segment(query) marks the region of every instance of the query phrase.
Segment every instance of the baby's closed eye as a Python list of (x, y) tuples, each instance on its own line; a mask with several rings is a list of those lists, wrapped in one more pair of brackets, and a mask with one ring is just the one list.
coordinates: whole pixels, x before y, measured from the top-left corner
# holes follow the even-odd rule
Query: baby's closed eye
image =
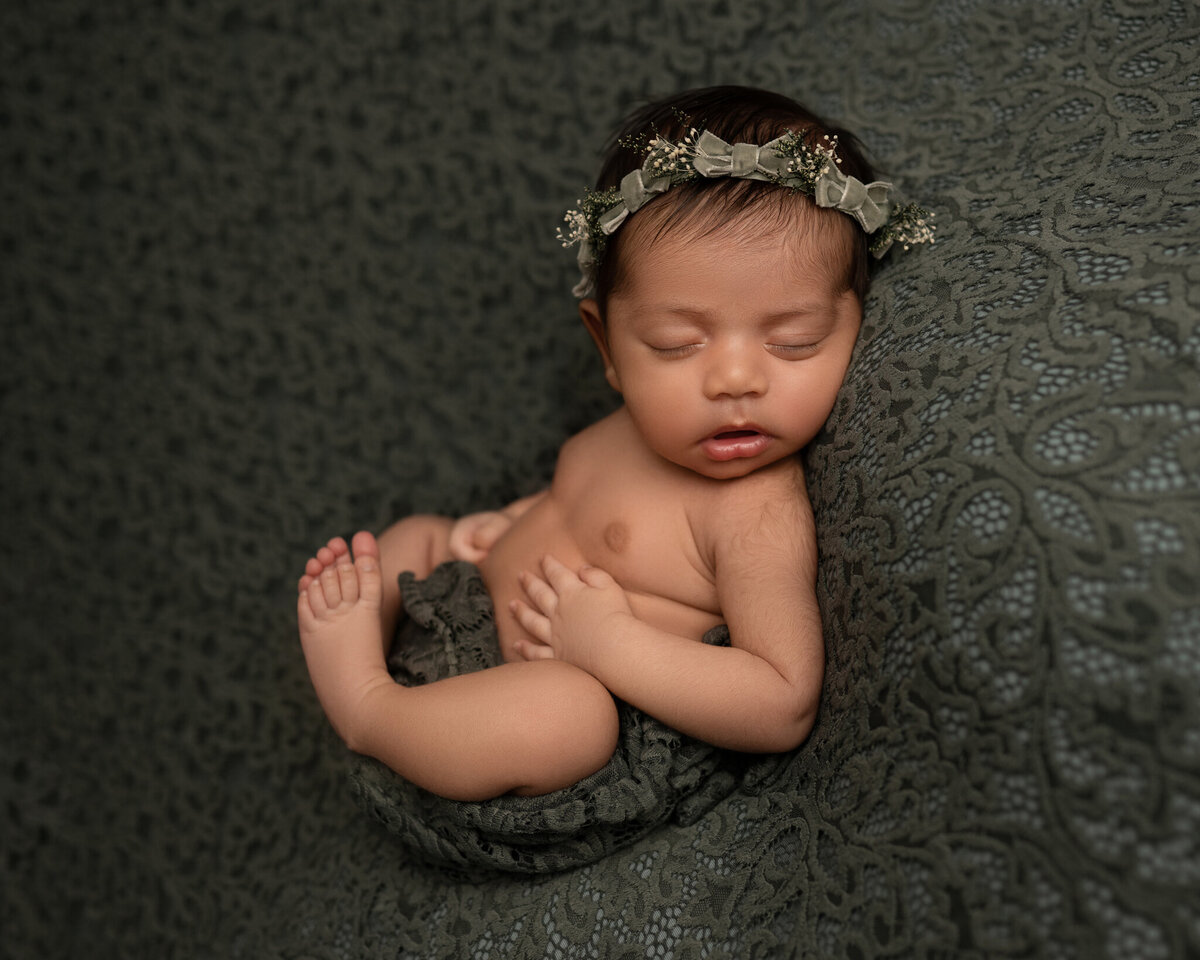
[(665, 358), (675, 358), (687, 356), (697, 351), (703, 347), (703, 343), (698, 341), (676, 344), (647, 344), (657, 356)]
[(780, 356), (789, 359), (795, 359), (810, 355), (816, 351), (820, 345), (821, 339), (807, 341), (785, 342), (773, 342), (767, 344), (767, 349)]

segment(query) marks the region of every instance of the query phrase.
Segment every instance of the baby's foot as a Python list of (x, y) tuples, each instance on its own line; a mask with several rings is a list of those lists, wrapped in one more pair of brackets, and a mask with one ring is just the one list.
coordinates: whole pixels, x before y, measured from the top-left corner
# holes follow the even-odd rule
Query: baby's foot
[(298, 615), (300, 638), (310, 676), (319, 699), (334, 728), (348, 742), (352, 739), (359, 705), (365, 693), (381, 682), (391, 683), (382, 654), (383, 646), (380, 606), (382, 593), (378, 546), (373, 535), (362, 533), (355, 536), (353, 559), (344, 540), (335, 537), (308, 562), (299, 584)]

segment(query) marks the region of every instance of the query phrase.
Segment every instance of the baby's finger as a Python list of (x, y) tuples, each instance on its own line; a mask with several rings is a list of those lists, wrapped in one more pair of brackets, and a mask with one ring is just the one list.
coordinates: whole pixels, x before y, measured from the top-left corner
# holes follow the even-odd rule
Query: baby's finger
[(609, 586), (615, 584), (615, 580), (607, 572), (600, 568), (589, 565), (581, 568), (578, 575), (580, 579), (589, 586), (597, 588), (604, 588)]
[[(551, 631), (549, 619), (531, 608), (520, 600), (513, 600), (510, 604), (510, 609), (517, 620), (532, 636), (542, 644), (548, 646), (551, 636)], [(552, 649), (550, 655), (554, 655)]]
[(486, 556), (485, 552), (472, 544), (464, 542), (457, 542), (451, 541), (450, 546), (450, 552), (454, 559), (477, 564)]
[(542, 567), (548, 581), (557, 593), (561, 593), (572, 585), (580, 581), (574, 572), (564, 565), (551, 555), (547, 554), (543, 557)]
[(475, 549), (469, 544), (461, 523), (457, 523), (452, 527), (448, 540), (448, 550), (453, 559), (474, 562), (469, 554)]
[(546, 645), (526, 640), (518, 640), (514, 645), (516, 653), (523, 659), (527, 661), (542, 659), (553, 659), (555, 655), (553, 649)]
[(526, 593), (542, 614), (549, 615), (556, 611), (558, 603), (558, 596), (555, 589), (535, 575), (522, 571), (519, 577), (519, 581)]
[(496, 513), (488, 518), (475, 532), (474, 543), (481, 548), (481, 554), (485, 555), (500, 537), (511, 525), (511, 521), (502, 514)]

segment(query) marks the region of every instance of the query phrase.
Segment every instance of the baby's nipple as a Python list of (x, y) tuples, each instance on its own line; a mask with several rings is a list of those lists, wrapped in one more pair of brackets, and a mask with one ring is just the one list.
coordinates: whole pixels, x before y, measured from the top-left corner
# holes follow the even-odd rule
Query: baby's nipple
[(606, 546), (615, 553), (621, 553), (628, 547), (631, 537), (628, 525), (620, 521), (612, 521), (605, 528), (603, 536)]

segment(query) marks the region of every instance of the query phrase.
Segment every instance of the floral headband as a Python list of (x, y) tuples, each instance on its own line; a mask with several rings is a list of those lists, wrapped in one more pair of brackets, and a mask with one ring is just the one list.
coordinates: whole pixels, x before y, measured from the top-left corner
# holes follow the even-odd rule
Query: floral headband
[(594, 294), (597, 269), (608, 237), (646, 202), (674, 186), (699, 179), (725, 177), (764, 181), (784, 186), (812, 197), (818, 206), (836, 209), (855, 219), (872, 240), (869, 248), (874, 257), (881, 258), (894, 243), (900, 243), (906, 251), (912, 244), (933, 243), (932, 213), (913, 204), (897, 205), (890, 199), (892, 184), (881, 180), (866, 184), (839, 171), (836, 138), (824, 137), (822, 143), (811, 148), (800, 135), (790, 132), (763, 145), (742, 143), (730, 144), (706, 130), (699, 133), (694, 127), (682, 141), (676, 143), (657, 136), (650, 141), (643, 166), (626, 174), (618, 187), (588, 192), (564, 218), (567, 228), (557, 230), (564, 247), (580, 244), (577, 260), (583, 277), (572, 293), (581, 298)]

